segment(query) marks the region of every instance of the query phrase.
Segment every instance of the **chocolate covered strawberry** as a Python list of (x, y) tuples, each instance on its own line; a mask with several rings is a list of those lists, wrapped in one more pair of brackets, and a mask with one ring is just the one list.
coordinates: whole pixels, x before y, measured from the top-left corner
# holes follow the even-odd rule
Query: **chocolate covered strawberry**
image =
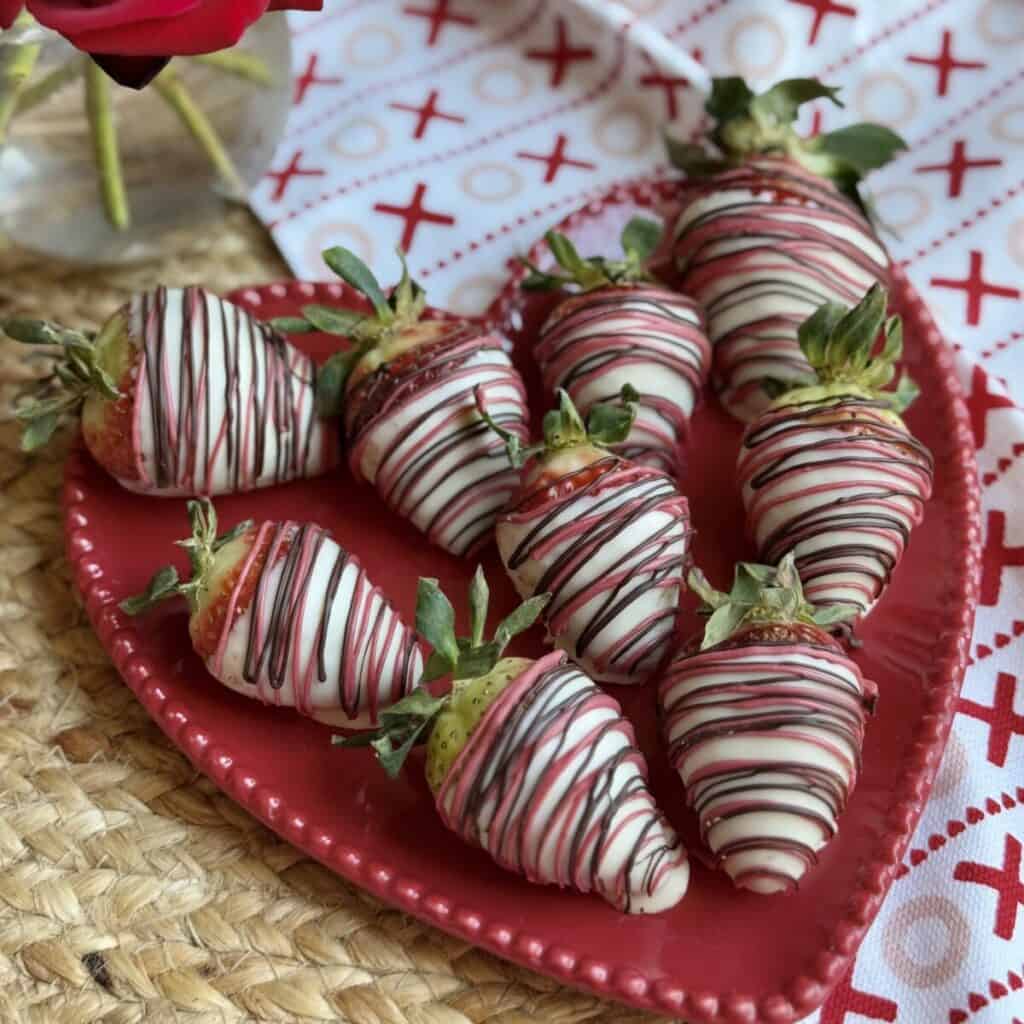
[(18, 411), (27, 424), (22, 444), (30, 450), (46, 442), (64, 415), (80, 411), (84, 441), (95, 459), (127, 489), (157, 496), (213, 495), (239, 492), (325, 472), (338, 464), (337, 426), (320, 420), (313, 405), (318, 372), (314, 362), (270, 327), (235, 305), (199, 287), (159, 288), (135, 296), (111, 317), (95, 335), (37, 321), (10, 319), (2, 324), (8, 336), (25, 343), (56, 345), (63, 350), (44, 394)]
[(689, 871), (685, 850), (647, 788), (647, 765), (618, 703), (557, 652), (536, 660), (501, 656), (510, 638), (533, 623), (546, 598), (533, 597), (499, 625), (494, 641), (484, 642), (487, 588), (479, 569), (471, 587), (472, 638), (455, 638), (453, 609), (433, 580), (420, 580), (417, 627), (433, 647), (425, 679), (452, 673), (452, 690), (440, 698), (422, 688), (383, 713), (378, 733), (340, 740), (341, 746), (372, 745), (384, 767), (394, 778), (414, 744), (427, 741), (426, 777), (444, 824), (470, 843), (483, 848), (501, 866), (533, 881), (597, 893), (621, 911), (654, 914), (677, 904), (687, 890)]
[(813, 378), (796, 342), (799, 325), (824, 301), (855, 303), (874, 282), (888, 283), (889, 257), (867, 218), (857, 187), (861, 176), (889, 161), (906, 144), (886, 127), (863, 123), (804, 139), (792, 128), (801, 104), (824, 97), (839, 106), (838, 90), (811, 79), (789, 79), (756, 96), (740, 78), (715, 78), (706, 110), (716, 122), (711, 138), (718, 155), (710, 157), (701, 146), (670, 141), (670, 157), (694, 179), (675, 228), (673, 252), (684, 290), (703, 305), (714, 350), (713, 383), (729, 413), (747, 422), (769, 403), (773, 386), (805, 383)]
[(790, 555), (777, 568), (740, 563), (730, 595), (714, 591), (699, 571), (690, 572), (690, 585), (711, 615), (700, 648), (686, 651), (671, 662), (659, 686), (659, 707), (670, 760), (685, 785), (688, 803), (699, 816), (702, 841), (737, 887), (766, 895), (794, 889), (838, 830), (838, 821), (857, 781), (867, 714), (873, 711), (877, 690), (825, 629), (853, 610), (836, 607), (816, 611), (805, 599)]
[(596, 404), (585, 425), (565, 390), (559, 392), (560, 408), (549, 412), (544, 419), (544, 442), (533, 447), (521, 448), (518, 438), (503, 431), (512, 463), (523, 466), (519, 491), (497, 522), (496, 537), (501, 558), (521, 597), (550, 592), (552, 598), (544, 616), (551, 640), (598, 682), (641, 683), (655, 671), (667, 655), (673, 639), (678, 599), (688, 558), (691, 531), (687, 501), (667, 474), (617, 455), (608, 447), (625, 441), (636, 413), (636, 393), (626, 386), (619, 405)]
[(179, 544), (187, 550), (193, 567), (190, 579), (182, 582), (171, 565), (156, 573), (145, 593), (122, 602), (121, 608), (134, 616), (165, 599), (184, 595), (190, 610), (189, 630), (192, 644), (213, 677), (231, 689), (268, 704), (292, 708), (319, 721), (354, 729), (376, 726), (381, 711), (410, 693), (419, 681), (424, 662), (418, 639), (367, 577), (357, 558), (341, 547), (321, 528), (311, 523), (245, 521), (219, 537), (214, 507), (207, 501), (191, 501), (187, 504), (193, 534)]
[(861, 617), (869, 612), (882, 594), (932, 491), (933, 461), (930, 452), (912, 436), (900, 415), (917, 392), (906, 376), (895, 391), (885, 390), (895, 375), (894, 363), (902, 354), (902, 326), (898, 317), (886, 318), (886, 292), (876, 284), (853, 310), (831, 303), (823, 306), (800, 327), (799, 343), (817, 382), (786, 392), (746, 428), (736, 470), (747, 515), (747, 526), (763, 561), (775, 562), (792, 552), (809, 600), (818, 605), (851, 604)]
[(403, 277), (387, 299), (369, 269), (347, 250), (338, 247), (324, 253), (328, 265), (369, 300), (374, 310), (369, 314), (320, 306), (306, 306), (303, 319), (288, 318), (279, 325), (292, 330), (319, 329), (350, 338), (352, 347), (327, 362), (318, 389), (321, 410), (343, 412), (350, 468), (357, 479), (371, 482), (386, 502), (433, 541), (453, 554), (466, 555), (490, 540), (495, 516), (515, 489), (516, 477), (505, 460), (502, 448), (476, 410), (474, 389), (484, 392), (493, 415), (513, 434), (527, 435), (527, 411), (523, 382), (508, 357), (509, 342), (491, 329), (463, 319), (424, 317), (424, 295), (403, 267)]
[(652, 277), (645, 265), (661, 238), (661, 226), (637, 216), (627, 224), (621, 236), (624, 259), (581, 258), (569, 239), (554, 231), (544, 236), (562, 272), (544, 272), (532, 266), (523, 288), (575, 287), (579, 291), (559, 304), (547, 319), (533, 349), (548, 393), (564, 387), (583, 416), (599, 403), (614, 402), (627, 383), (637, 390), (637, 417), (628, 440), (614, 449), (626, 456), (672, 473), (679, 468), (680, 451), (687, 437), (689, 420), (707, 376), (711, 355), (701, 313), (693, 300), (670, 289)]

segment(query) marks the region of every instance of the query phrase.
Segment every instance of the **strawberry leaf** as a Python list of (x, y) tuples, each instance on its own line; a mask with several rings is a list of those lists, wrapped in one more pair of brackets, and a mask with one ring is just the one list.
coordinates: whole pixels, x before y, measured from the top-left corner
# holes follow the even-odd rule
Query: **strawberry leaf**
[(574, 275), (583, 267), (584, 262), (573, 244), (567, 236), (553, 230), (547, 232), (544, 237), (558, 264)]
[(436, 579), (421, 578), (418, 583), (416, 614), (416, 630), (453, 668), (459, 661), (459, 651), (454, 628), (454, 611), (451, 604), (440, 588)]
[(37, 450), (49, 441), (57, 428), (59, 420), (59, 414), (54, 411), (43, 411), (29, 418), (25, 417), (28, 421), (21, 437), (21, 447), (23, 451), (30, 452)]
[(692, 177), (706, 177), (725, 169), (728, 165), (725, 160), (709, 155), (703, 146), (665, 134), (664, 139), (670, 163)]
[(168, 565), (159, 570), (151, 579), (145, 590), (141, 593), (125, 599), (118, 604), (121, 610), (132, 616), (137, 615), (148, 610), (156, 604), (181, 592), (181, 585), (176, 567)]
[(329, 307), (321, 305), (307, 305), (302, 308), (303, 315), (306, 319), (317, 331), (345, 337), (349, 337), (355, 328), (366, 319), (366, 315), (351, 309)]
[(646, 218), (635, 216), (627, 223), (621, 235), (621, 244), (626, 255), (641, 264), (648, 260), (657, 248), (662, 236), (662, 226), (656, 222)]
[(270, 326), (276, 331), (289, 334), (296, 333), (308, 333), (316, 330), (313, 324), (304, 318), (300, 317), (285, 316), (276, 318), (269, 321)]
[(523, 632), (532, 626), (550, 601), (552, 594), (547, 593), (536, 595), (526, 600), (500, 623), (495, 633), (495, 640), (500, 653), (513, 637)]
[(378, 318), (384, 322), (389, 322), (393, 314), (386, 298), (377, 280), (370, 269), (352, 251), (340, 246), (336, 246), (323, 251), (323, 258), (332, 271), (362, 294), (371, 302)]
[(907, 144), (900, 136), (885, 126), (872, 123), (860, 123), (820, 135), (807, 142), (808, 149), (833, 157), (852, 168), (858, 176), (889, 163), (898, 151), (907, 149)]
[(470, 679), (485, 675), (496, 665), (501, 655), (501, 646), (498, 642), (492, 641), (487, 643), (471, 647), (460, 655), (453, 672), (453, 679)]
[(796, 78), (780, 81), (765, 92), (758, 95), (751, 100), (749, 106), (750, 112), (755, 118), (778, 124), (789, 124), (796, 120), (799, 108), (804, 103), (821, 98), (826, 98), (839, 107), (844, 106), (838, 98), (839, 88), (826, 86), (816, 79)]
[(587, 421), (586, 432), (591, 442), (600, 446), (606, 446), (622, 442), (627, 438), (636, 418), (639, 395), (631, 385), (625, 384), (621, 392), (621, 404), (599, 403), (592, 408)]
[(472, 645), (477, 647), (483, 643), (489, 600), (489, 588), (482, 567), (478, 565), (470, 585), (469, 594), (469, 600), (471, 619)]
[(712, 89), (705, 106), (706, 113), (718, 120), (727, 120), (746, 115), (755, 95), (743, 79), (737, 76), (717, 77), (712, 79)]
[(427, 683), (442, 678), (447, 675), (452, 671), (452, 665), (446, 657), (435, 650), (431, 653), (426, 662), (420, 682)]

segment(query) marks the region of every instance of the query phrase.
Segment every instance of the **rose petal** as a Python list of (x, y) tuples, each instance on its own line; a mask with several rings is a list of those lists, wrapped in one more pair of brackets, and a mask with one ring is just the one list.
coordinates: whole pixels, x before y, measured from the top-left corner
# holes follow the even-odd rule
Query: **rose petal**
[(96, 6), (89, 6), (81, 3), (69, 4), (60, 0), (28, 0), (29, 10), (40, 23), (66, 36), (72, 36), (82, 33), (131, 26), (144, 21), (151, 22), (178, 17), (194, 9), (218, 5), (204, 4), (203, 0), (116, 0)]
[(23, 0), (0, 0), (0, 29), (7, 29), (11, 26), (23, 7)]
[(265, 13), (268, 0), (206, 0), (186, 13), (174, 17), (150, 19), (103, 30), (67, 34), (73, 46), (91, 53), (108, 53), (129, 56), (168, 56), (201, 54), (228, 48), (236, 44), (248, 27)]

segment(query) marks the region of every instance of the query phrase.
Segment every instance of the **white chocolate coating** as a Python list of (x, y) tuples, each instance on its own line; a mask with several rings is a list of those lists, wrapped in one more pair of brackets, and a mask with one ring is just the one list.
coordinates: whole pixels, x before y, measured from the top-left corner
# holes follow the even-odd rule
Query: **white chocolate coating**
[(566, 299), (546, 321), (534, 350), (548, 394), (564, 387), (583, 417), (598, 403), (617, 401), (623, 386), (630, 383), (639, 393), (637, 416), (628, 439), (613, 449), (635, 461), (670, 472), (677, 471), (690, 419), (710, 367), (711, 347), (703, 328), (703, 317), (693, 300), (654, 283), (604, 288)]
[[(525, 438), (528, 432), (525, 389), (497, 335), (482, 335), (476, 330), (457, 326), (449, 338), (430, 348), (423, 362), (401, 379), (369, 422), (353, 429), (350, 420), (350, 464), (356, 477), (373, 483), (385, 502), (440, 546), (455, 555), (467, 555), (490, 540), (496, 515), (516, 490), (519, 478), (508, 462), (503, 443), (480, 417), (473, 392), (478, 388), (488, 413), (505, 428)], [(370, 378), (349, 398), (357, 416), (361, 390), (369, 390), (375, 382)]]
[[(262, 524), (229, 597), (229, 607), (217, 649), (207, 660), (208, 671), (229, 688), (272, 705), (290, 707), (321, 722), (352, 728), (375, 726), (378, 712), (405, 696), (418, 684), (424, 661), (415, 633), (405, 625), (380, 591), (370, 582), (360, 564), (321, 529), (312, 525), (287, 522)], [(236, 607), (241, 595), (249, 592), (256, 576), (255, 593), (239, 615)]]
[(543, 616), (552, 641), (599, 682), (643, 683), (666, 658), (674, 637), (678, 601), (688, 557), (690, 532), (688, 504), (667, 474), (608, 455), (604, 473), (576, 490), (537, 503), (527, 496), (499, 517), (496, 534), (501, 559), (522, 598), (541, 593), (553, 594)]
[(124, 488), (151, 495), (186, 496), (236, 493), (325, 472), (338, 463), (337, 423), (319, 419), (314, 410), (316, 371), (314, 361), (239, 307), (199, 287), (161, 288), (134, 297), (129, 305), (129, 338), (141, 352), (134, 381), (133, 444), (138, 477), (118, 480)]
[(738, 419), (748, 422), (769, 404), (772, 396), (761, 386), (764, 379), (812, 384), (814, 376), (798, 345), (797, 328), (826, 300), (854, 306), (875, 282), (887, 282), (889, 262), (886, 252), (860, 212), (827, 181), (786, 160), (760, 157), (737, 169), (715, 176), (700, 196), (685, 206), (676, 224), (673, 251), (684, 289), (704, 307), (714, 351), (713, 383), (726, 409)]
[(686, 853), (673, 829), (658, 809), (646, 784), (647, 765), (617, 702), (556, 653), (538, 661), (502, 691), (486, 712), (453, 764), (435, 800), (445, 824), (471, 843), (483, 847), (500, 865), (533, 881), (598, 893), (613, 906), (630, 913), (658, 913), (675, 905), (684, 897), (690, 877)]
[(659, 700), (670, 759), (685, 785), (688, 802), (698, 815), (704, 842), (738, 887), (764, 894), (793, 890), (838, 829), (838, 819), (856, 782), (867, 710), (874, 702), (875, 688), (837, 648), (786, 642), (734, 647), (723, 645), (674, 660), (660, 685)]

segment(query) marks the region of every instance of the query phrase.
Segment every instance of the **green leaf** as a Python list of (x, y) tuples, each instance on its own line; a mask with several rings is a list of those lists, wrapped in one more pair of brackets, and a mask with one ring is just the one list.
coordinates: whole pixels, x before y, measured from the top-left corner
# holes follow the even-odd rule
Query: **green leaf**
[(421, 679), (421, 683), (427, 683), (441, 678), (449, 674), (452, 670), (452, 664), (446, 656), (435, 650), (436, 651), (432, 651), (426, 662)]
[(458, 662), (459, 652), (454, 629), (454, 611), (450, 602), (440, 589), (437, 579), (420, 578), (417, 593), (416, 620), (416, 630), (452, 667)]
[(819, 367), (822, 363), (827, 343), (832, 332), (847, 312), (847, 307), (831, 301), (827, 301), (816, 309), (798, 328), (798, 338), (801, 349), (812, 367)]
[(558, 264), (574, 275), (583, 267), (584, 262), (568, 237), (556, 231), (548, 231), (544, 236)]
[(856, 605), (844, 604), (835, 604), (816, 609), (813, 615), (813, 619), (816, 624), (822, 627), (827, 627), (854, 617), (859, 613), (859, 609)]
[(638, 394), (628, 383), (622, 390), (622, 404), (600, 403), (592, 408), (587, 421), (587, 435), (592, 442), (598, 445), (606, 446), (626, 440), (636, 418)]
[(220, 550), (224, 547), (240, 537), (253, 528), (255, 524), (251, 518), (240, 522), (234, 527), (217, 537), (212, 544), (212, 549), (214, 553)]
[(379, 319), (389, 321), (393, 315), (382, 289), (372, 272), (353, 252), (339, 245), (323, 251), (323, 258), (332, 271), (366, 297), (371, 303)]
[(346, 384), (351, 371), (361, 352), (354, 350), (335, 353), (317, 371), (315, 387), (315, 411), (320, 418), (332, 418), (340, 415), (344, 408)]
[(25, 344), (52, 345), (58, 345), (62, 344), (65, 332), (63, 328), (45, 321), (20, 318), (8, 318), (2, 322), (3, 331), (12, 339)]
[(567, 391), (558, 388), (559, 408), (546, 413), (543, 420), (543, 433), (545, 445), (548, 449), (557, 449), (582, 443), (587, 440), (587, 430)]
[(320, 305), (308, 305), (303, 307), (302, 312), (306, 319), (317, 331), (345, 337), (349, 337), (354, 329), (366, 319), (366, 315), (357, 311), (343, 308), (336, 308)]
[(728, 595), (713, 588), (704, 573), (698, 567), (693, 567), (687, 575), (687, 584), (690, 590), (698, 596), (707, 608), (713, 610), (722, 606), (728, 602)]
[(780, 124), (789, 124), (796, 120), (799, 107), (805, 103), (820, 98), (826, 98), (839, 107), (844, 106), (838, 98), (839, 88), (826, 86), (816, 79), (802, 78), (781, 80), (765, 92), (755, 97), (749, 104), (750, 111), (757, 119)]
[(295, 317), (288, 316), (275, 318), (269, 321), (270, 326), (275, 330), (281, 333), (308, 333), (315, 330), (315, 326), (302, 317)]
[(48, 442), (56, 430), (59, 420), (59, 413), (52, 411), (46, 411), (35, 416), (28, 421), (21, 437), (21, 447), (23, 451), (29, 452), (37, 450)]
[(478, 646), (482, 644), (486, 625), (489, 597), (489, 588), (482, 567), (478, 565), (470, 585), (469, 594), (469, 601), (471, 617), (472, 646)]
[(735, 76), (730, 77), (716, 77), (712, 79), (712, 89), (705, 106), (706, 112), (712, 117), (720, 121), (742, 116), (746, 114), (755, 95), (742, 78)]
[(665, 132), (664, 139), (670, 163), (692, 177), (706, 177), (724, 169), (728, 165), (724, 160), (711, 156), (701, 145), (679, 139)]
[(715, 610), (706, 623), (704, 635), (701, 645), (702, 650), (709, 648), (728, 639), (744, 619), (747, 611), (745, 607), (731, 603), (727, 603)]
[(838, 366), (847, 361), (863, 348), (869, 352), (873, 349), (886, 317), (887, 295), (885, 289), (875, 283), (859, 303), (847, 312), (831, 330), (826, 348), (826, 358), (831, 366)]
[(902, 414), (916, 399), (920, 393), (920, 389), (910, 376), (904, 372), (900, 378), (895, 391), (887, 393), (895, 412)]
[(650, 219), (636, 216), (627, 223), (621, 235), (621, 243), (625, 253), (641, 263), (646, 262), (657, 248), (662, 236), (663, 230), (662, 225)]
[(525, 631), (533, 625), (551, 600), (551, 593), (546, 593), (532, 596), (521, 604), (500, 623), (495, 633), (495, 639), (500, 651), (504, 649), (513, 637)]
[(862, 175), (891, 161), (896, 153), (908, 148), (906, 142), (897, 134), (885, 126), (872, 123), (860, 123), (820, 135), (807, 142), (808, 148), (815, 152), (826, 154), (844, 162)]
[(497, 663), (501, 655), (501, 645), (494, 640), (485, 644), (473, 647), (461, 654), (453, 673), (453, 679), (459, 680), (476, 678), (487, 674)]
[(424, 720), (412, 728), (401, 741), (398, 746), (394, 746), (391, 736), (381, 736), (371, 740), (370, 745), (374, 750), (378, 760), (388, 776), (392, 779), (398, 778), (405, 761), (414, 746), (421, 741), (421, 736), (429, 724), (429, 720)]
[(181, 586), (177, 570), (172, 566), (165, 566), (152, 577), (145, 591), (140, 594), (122, 600), (118, 606), (128, 614), (134, 616), (146, 611), (161, 601), (181, 593)]
[(382, 711), (380, 715), (382, 723), (396, 722), (404, 719), (422, 717), (431, 718), (447, 705), (447, 697), (438, 697), (420, 685), (405, 697)]

